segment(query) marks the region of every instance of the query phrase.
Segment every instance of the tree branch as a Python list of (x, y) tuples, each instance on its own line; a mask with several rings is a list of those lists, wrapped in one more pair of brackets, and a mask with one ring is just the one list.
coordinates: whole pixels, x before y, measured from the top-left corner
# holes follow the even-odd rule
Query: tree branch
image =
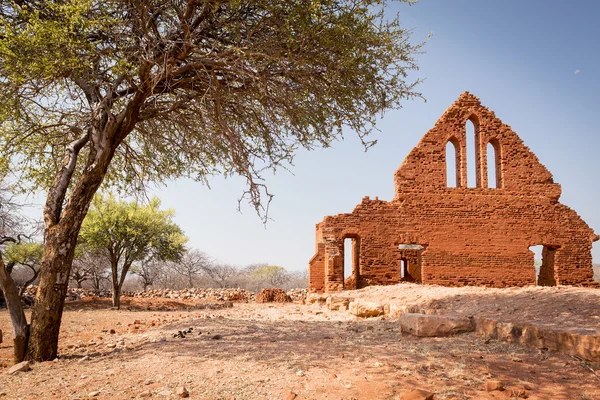
[(76, 140), (71, 143), (67, 148), (65, 156), (63, 168), (56, 178), (55, 182), (49, 191), (47, 200), (44, 211), (44, 219), (47, 227), (53, 225), (59, 222), (64, 200), (73, 174), (76, 166), (78, 154), (83, 147), (89, 140), (90, 136), (88, 130)]

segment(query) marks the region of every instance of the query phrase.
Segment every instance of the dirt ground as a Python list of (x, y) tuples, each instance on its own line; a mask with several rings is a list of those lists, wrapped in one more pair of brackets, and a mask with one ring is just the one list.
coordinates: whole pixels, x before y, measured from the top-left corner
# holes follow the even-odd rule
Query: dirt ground
[[(125, 299), (124, 310), (110, 310), (108, 300), (88, 299), (67, 304), (62, 327), (58, 360), (34, 364), (31, 371), (10, 376), (0, 370), (0, 399), (87, 399), (176, 398), (176, 388), (186, 387), (192, 399), (399, 399), (403, 393), (422, 388), (435, 394), (435, 399), (553, 399), (600, 400), (600, 380), (579, 361), (571, 357), (486, 339), (473, 333), (447, 338), (418, 338), (401, 334), (397, 321), (383, 318), (357, 319), (346, 312), (330, 311), (323, 305), (235, 303), (231, 309), (194, 309), (188, 303), (157, 299)], [(378, 287), (349, 292), (344, 295), (375, 300), (386, 299), (412, 305), (433, 305), (444, 312), (504, 314), (509, 313), (511, 318), (539, 318), (539, 323), (567, 324), (574, 329), (599, 329), (600, 290), (569, 288), (532, 288), (495, 290), (480, 288), (446, 288), (412, 285), (399, 285), (385, 288)], [(0, 311), (0, 327), (5, 333), (5, 342), (0, 345), (0, 363), (10, 364), (10, 325), (6, 311)], [(501, 380), (507, 390), (486, 392), (485, 383), (492, 380)], [(177, 332), (192, 329), (185, 338), (173, 337)]]

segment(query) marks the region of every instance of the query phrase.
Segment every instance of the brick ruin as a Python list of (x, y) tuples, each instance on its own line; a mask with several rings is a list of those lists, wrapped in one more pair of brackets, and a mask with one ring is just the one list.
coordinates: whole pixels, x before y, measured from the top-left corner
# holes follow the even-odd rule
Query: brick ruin
[[(332, 292), (374, 285), (385, 285), (408, 281), (449, 286), (476, 285), (494, 287), (534, 285), (575, 285), (594, 286), (591, 251), (593, 242), (600, 238), (573, 210), (558, 202), (562, 187), (553, 181), (552, 175), (509, 126), (503, 123), (474, 96), (466, 91), (442, 116), (409, 154), (394, 175), (395, 195), (391, 202), (365, 197), (352, 213), (326, 217), (316, 227), (316, 253), (309, 262), (309, 287), (312, 292)], [(475, 188), (467, 185), (467, 132), (466, 123), (473, 123), (475, 139)], [(351, 277), (344, 279), (344, 251), (346, 238), (352, 241)], [(539, 274), (534, 266), (534, 254), (529, 247), (542, 245), (543, 249)], [(455, 180), (448, 180), (446, 157), (455, 171)], [(488, 156), (495, 170), (488, 171)]]

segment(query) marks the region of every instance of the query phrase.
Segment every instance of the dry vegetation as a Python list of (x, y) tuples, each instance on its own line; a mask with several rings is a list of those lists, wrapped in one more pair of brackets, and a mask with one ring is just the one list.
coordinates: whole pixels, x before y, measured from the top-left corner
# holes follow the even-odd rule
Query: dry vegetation
[[(58, 361), (34, 364), (32, 371), (14, 375), (0, 374), (0, 391), (6, 399), (36, 399), (40, 398), (79, 399), (94, 397), (105, 399), (119, 399), (144, 397), (177, 398), (176, 389), (185, 386), (193, 399), (399, 399), (402, 393), (418, 388), (436, 393), (436, 399), (511, 399), (527, 397), (531, 399), (600, 399), (600, 381), (577, 360), (570, 357), (495, 341), (471, 334), (447, 338), (417, 338), (401, 334), (397, 321), (381, 318), (357, 319), (346, 312), (332, 311), (321, 305), (235, 303), (233, 307), (216, 310), (195, 308), (192, 302), (158, 299), (125, 298), (123, 311), (110, 310), (109, 299), (87, 299), (68, 303), (62, 328)], [(441, 309), (449, 310), (459, 302), (475, 311), (474, 304), (481, 304), (483, 310), (493, 301), (501, 309), (518, 306), (527, 300), (541, 303), (556, 302), (557, 296), (569, 295), (571, 299), (588, 296), (591, 301), (600, 299), (600, 291), (571, 288), (551, 290), (534, 288), (491, 290), (479, 288), (445, 288), (411, 285), (362, 289), (348, 294), (375, 300), (394, 294), (404, 303), (429, 304), (434, 296)], [(507, 390), (488, 392), (483, 388), (489, 380), (502, 380)], [(6, 340), (0, 347), (1, 362), (9, 365), (11, 349)], [(589, 307), (582, 318), (597, 322), (598, 307)], [(8, 316), (0, 313), (0, 330), (10, 331)], [(173, 335), (194, 328), (182, 338)], [(581, 305), (571, 301), (570, 309)], [(553, 312), (563, 312), (558, 305)]]

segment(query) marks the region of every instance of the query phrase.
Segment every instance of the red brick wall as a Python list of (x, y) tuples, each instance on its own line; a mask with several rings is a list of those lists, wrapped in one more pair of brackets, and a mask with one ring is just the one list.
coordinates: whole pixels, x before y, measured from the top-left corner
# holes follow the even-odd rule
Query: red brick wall
[[(458, 285), (481, 285), (499, 287), (535, 284), (534, 256), (528, 247), (541, 244), (554, 249), (554, 276), (544, 276), (544, 281), (575, 285), (593, 285), (591, 249), (593, 241), (599, 238), (573, 210), (557, 202), (561, 192), (560, 185), (554, 183), (551, 174), (508, 125), (504, 124), (473, 95), (465, 93), (443, 115), (410, 153), (394, 175), (395, 197), (389, 202), (364, 198), (352, 213), (325, 218), (317, 227), (317, 253), (309, 263), (310, 287), (313, 291), (338, 291), (344, 288), (344, 239), (350, 237), (359, 238), (359, 277), (354, 277), (358, 287), (398, 283), (400, 279), (400, 260), (407, 252), (398, 248), (399, 244), (419, 244), (426, 248), (420, 252), (421, 282), (453, 286)], [(467, 174), (466, 126), (469, 119), (475, 126), (477, 188), (466, 188)], [(459, 177), (458, 188), (448, 188), (446, 184), (446, 145), (450, 141), (457, 143), (459, 156), (456, 161)], [(488, 189), (487, 146), (491, 142), (497, 150), (497, 188)]]

